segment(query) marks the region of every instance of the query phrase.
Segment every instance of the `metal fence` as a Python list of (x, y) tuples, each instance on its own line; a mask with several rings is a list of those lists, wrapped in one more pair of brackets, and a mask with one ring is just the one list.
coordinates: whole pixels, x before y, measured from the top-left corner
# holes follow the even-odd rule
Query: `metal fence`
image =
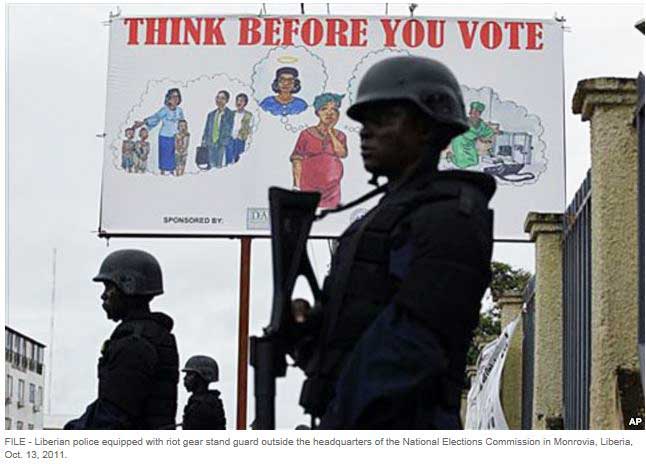
[(640, 360), (640, 369), (641, 373), (642, 389), (644, 388), (644, 285), (644, 222), (645, 218), (644, 207), (644, 145), (645, 141), (644, 126), (644, 74), (640, 72), (637, 80), (638, 90), (638, 101), (635, 122), (637, 127), (638, 139), (638, 177), (638, 206), (639, 218), (638, 222), (639, 232), (638, 238), (639, 242), (639, 265), (638, 316), (638, 348)]
[(522, 321), (523, 326), (522, 357), (522, 405), (521, 426), (523, 430), (532, 430), (534, 371), (534, 342), (535, 332), (534, 325), (535, 303), (535, 279), (533, 276), (525, 289), (524, 298), (524, 309)]
[(589, 170), (586, 177), (564, 215), (563, 280), (563, 370), (564, 429), (589, 429), (589, 395), (591, 360), (591, 190), (591, 175)]

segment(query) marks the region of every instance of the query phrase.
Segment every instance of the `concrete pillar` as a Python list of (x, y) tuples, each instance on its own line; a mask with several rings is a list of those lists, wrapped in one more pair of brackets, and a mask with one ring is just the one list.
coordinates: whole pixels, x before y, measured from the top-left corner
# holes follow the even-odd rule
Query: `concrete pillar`
[(562, 407), (563, 396), (562, 379), (563, 366), (562, 333), (562, 214), (529, 212), (525, 222), (525, 230), (535, 244), (535, 343), (532, 429), (558, 428), (563, 416)]
[(638, 320), (638, 237), (637, 182), (638, 176), (637, 137), (633, 122), (637, 96), (635, 79), (599, 78), (579, 81), (573, 100), (573, 112), (581, 115), (583, 121), (590, 121), (591, 145), (592, 211), (591, 227), (592, 231), (592, 279), (590, 429), (623, 429), (620, 392), (624, 388), (618, 383), (617, 370), (638, 371), (639, 366), (636, 336)]
[[(501, 394), (502, 406), (509, 428), (513, 430), (520, 430), (522, 425), (522, 362), (523, 358), (522, 353), (522, 319), (520, 319), (510, 342), (502, 377), (502, 389)], [(522, 314), (522, 310), (524, 301), (522, 293), (515, 291), (511, 291), (503, 294), (497, 301), (501, 309), (501, 327), (504, 328), (517, 317)]]

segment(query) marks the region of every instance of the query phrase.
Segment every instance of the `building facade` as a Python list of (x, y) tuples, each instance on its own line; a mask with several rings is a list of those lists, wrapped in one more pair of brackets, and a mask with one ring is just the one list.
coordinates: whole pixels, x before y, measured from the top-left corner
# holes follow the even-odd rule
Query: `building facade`
[(26, 430), (43, 428), (43, 410), (45, 381), (44, 356), (45, 345), (25, 335), (5, 326), (5, 429), (22, 429)]

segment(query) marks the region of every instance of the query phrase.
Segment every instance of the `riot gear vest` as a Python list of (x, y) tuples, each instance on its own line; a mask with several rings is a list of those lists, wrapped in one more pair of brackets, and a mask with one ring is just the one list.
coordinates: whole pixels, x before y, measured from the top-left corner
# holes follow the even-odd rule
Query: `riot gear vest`
[(203, 393), (196, 393), (190, 396), (187, 404), (184, 409), (182, 427), (185, 430), (222, 430), (226, 429), (226, 423), (224, 407), (218, 390), (210, 390)]
[[(473, 329), (477, 326), (481, 298), (490, 281), (490, 263), (492, 248), (492, 213), (488, 208), (488, 202), (495, 189), (495, 183), (490, 176), (469, 172), (420, 172), (411, 180), (388, 194), (365, 217), (351, 225), (341, 237), (323, 292), (323, 321), (315, 352), (305, 370), (308, 379), (304, 385), (300, 404), (314, 416), (321, 417), (334, 393), (334, 385), (346, 359), (364, 332), (388, 305), (394, 304), (397, 311), (405, 311), (415, 320), (432, 330), (440, 340), (446, 352), (448, 367), (441, 377), (445, 386), (440, 393), (443, 402), (453, 405), (458, 402), (468, 349)], [(468, 248), (476, 251), (467, 257), (446, 256), (446, 266), (463, 268), (466, 285), (447, 281), (442, 268), (435, 261), (416, 273), (404, 273), (409, 263), (411, 246), (424, 247), (426, 242), (434, 240), (432, 234), (426, 237), (422, 224), (440, 220), (436, 227), (450, 233), (452, 228), (468, 228), (468, 235), (455, 230), (456, 238), (464, 234), (477, 242)], [(437, 292), (428, 291), (428, 298), (423, 300), (428, 274), (437, 275), (435, 280), (447, 297), (447, 301), (438, 301)], [(442, 217), (452, 217), (457, 210), (460, 222), (442, 221)]]
[(109, 340), (104, 343), (98, 366), (99, 388), (99, 398), (108, 401), (116, 406), (128, 416), (134, 429), (159, 429), (175, 423), (177, 404), (177, 389), (179, 378), (179, 361), (175, 337), (171, 332), (173, 325), (172, 318), (162, 313), (146, 313), (124, 321), (117, 326)]

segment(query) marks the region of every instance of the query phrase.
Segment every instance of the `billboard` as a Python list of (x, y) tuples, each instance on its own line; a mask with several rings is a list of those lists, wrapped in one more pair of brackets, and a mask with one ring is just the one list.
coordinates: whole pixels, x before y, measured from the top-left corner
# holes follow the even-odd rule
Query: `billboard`
[[(355, 99), (359, 81), (368, 68), (379, 60), (398, 55), (421, 55), (440, 60), (451, 68), (461, 84), (471, 129), (453, 140), (442, 156), (439, 169), (462, 169), (488, 172), (497, 178), (498, 190), (493, 201), (496, 239), (527, 239), (522, 227), (528, 211), (562, 211), (564, 206), (563, 99), (563, 49), (561, 24), (553, 20), (461, 18), (223, 16), (197, 17), (118, 18), (111, 21), (100, 231), (103, 235), (269, 235), (268, 188), (272, 186), (321, 191), (321, 208), (332, 208), (358, 197), (371, 189), (360, 155), (359, 125), (344, 114)], [(369, 202), (314, 223), (312, 236), (336, 236), (372, 206)]]

